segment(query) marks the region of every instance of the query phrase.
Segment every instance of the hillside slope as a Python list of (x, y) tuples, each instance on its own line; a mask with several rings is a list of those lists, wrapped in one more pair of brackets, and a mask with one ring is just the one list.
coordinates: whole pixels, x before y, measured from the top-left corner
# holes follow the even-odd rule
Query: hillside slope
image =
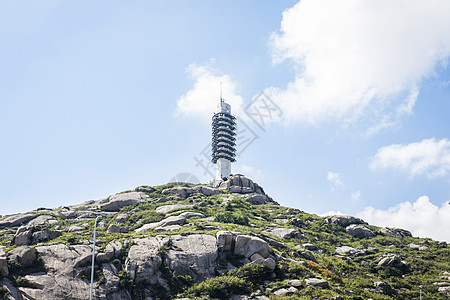
[(89, 291), (94, 220), (98, 217), (97, 253), (95, 260), (95, 299), (355, 299), (419, 299), (420, 289), (424, 299), (450, 299), (450, 248), (447, 243), (412, 237), (407, 230), (370, 226), (360, 219), (348, 216), (335, 216), (324, 218), (295, 209), (282, 207), (270, 198), (259, 185), (241, 175), (232, 175), (217, 188), (203, 185), (175, 184), (154, 187), (143, 186), (96, 201), (88, 201), (80, 205), (50, 209), (41, 208), (31, 212), (3, 217), (0, 222), (0, 299), (89, 299)]

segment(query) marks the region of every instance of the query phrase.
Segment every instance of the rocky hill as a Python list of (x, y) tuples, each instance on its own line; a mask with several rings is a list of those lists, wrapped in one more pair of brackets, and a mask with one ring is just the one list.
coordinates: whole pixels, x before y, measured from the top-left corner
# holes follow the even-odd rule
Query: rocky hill
[(95, 218), (99, 216), (95, 264), (94, 299), (360, 299), (419, 299), (419, 293), (426, 299), (450, 299), (450, 248), (447, 243), (412, 237), (409, 231), (393, 228), (381, 228), (369, 225), (359, 218), (348, 216), (333, 216), (324, 218), (295, 209), (280, 206), (257, 184), (242, 175), (233, 175), (216, 188), (204, 185), (185, 185), (143, 186), (96, 201), (89, 201), (78, 205), (53, 209), (40, 208), (28, 213), (6, 216), (0, 219), (0, 299), (89, 299), (93, 231)]

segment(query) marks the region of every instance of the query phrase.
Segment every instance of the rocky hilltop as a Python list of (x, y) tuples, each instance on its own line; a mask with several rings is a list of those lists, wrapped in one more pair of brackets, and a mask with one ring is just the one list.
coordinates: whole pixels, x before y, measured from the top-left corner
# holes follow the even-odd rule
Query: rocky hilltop
[(334, 216), (323, 218), (297, 209), (282, 207), (266, 194), (260, 186), (242, 175), (232, 175), (216, 187), (203, 185), (171, 184), (160, 186), (143, 186), (95, 201), (88, 201), (78, 205), (53, 209), (40, 208), (34, 211), (0, 218), (0, 299), (89, 299), (89, 294), (94, 220), (99, 216), (95, 259), (94, 298), (99, 299), (358, 299), (418, 299), (421, 292), (424, 299), (450, 299), (450, 248), (447, 243), (412, 237), (410, 231), (394, 228), (381, 228), (367, 224), (361, 219), (349, 216)]

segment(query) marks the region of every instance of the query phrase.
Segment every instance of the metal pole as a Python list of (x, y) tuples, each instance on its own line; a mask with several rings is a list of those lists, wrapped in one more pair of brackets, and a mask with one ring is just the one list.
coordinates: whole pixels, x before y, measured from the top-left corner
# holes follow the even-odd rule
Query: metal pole
[(421, 291), (423, 286), (421, 285), (419, 286), (420, 290), (420, 300), (422, 300), (422, 296)]
[(93, 288), (94, 270), (95, 250), (96, 236), (96, 227), (97, 221), (100, 216), (97, 216), (95, 220), (94, 227), (94, 231), (93, 236), (94, 234), (93, 241), (93, 246), (92, 259), (91, 276), (90, 293), (90, 300), (92, 300), (93, 294)]

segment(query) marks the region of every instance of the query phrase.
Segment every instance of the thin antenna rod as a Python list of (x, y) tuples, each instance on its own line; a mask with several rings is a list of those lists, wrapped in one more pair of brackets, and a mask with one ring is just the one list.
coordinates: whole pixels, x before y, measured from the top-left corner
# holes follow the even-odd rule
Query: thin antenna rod
[(220, 100), (222, 100), (222, 80), (220, 83)]

